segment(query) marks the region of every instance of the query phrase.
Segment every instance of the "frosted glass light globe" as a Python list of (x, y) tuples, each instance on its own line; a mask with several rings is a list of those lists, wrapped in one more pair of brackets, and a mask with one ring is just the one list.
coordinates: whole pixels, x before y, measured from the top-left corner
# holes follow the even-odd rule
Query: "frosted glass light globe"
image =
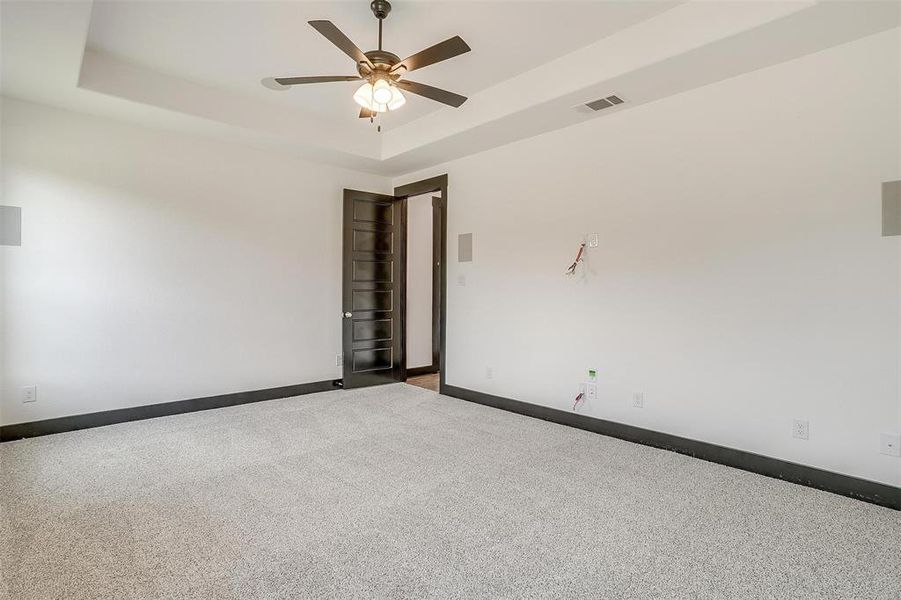
[(391, 87), (387, 81), (383, 79), (379, 79), (374, 83), (372, 94), (372, 98), (375, 103), (386, 105), (392, 100), (392, 96)]
[(373, 98), (373, 85), (367, 82), (362, 85), (355, 93), (353, 97), (355, 102), (364, 108), (372, 110), (371, 109)]
[(405, 104), (405, 97), (396, 86), (391, 86), (391, 90), (392, 96), (391, 100), (387, 104), (388, 110), (395, 110)]

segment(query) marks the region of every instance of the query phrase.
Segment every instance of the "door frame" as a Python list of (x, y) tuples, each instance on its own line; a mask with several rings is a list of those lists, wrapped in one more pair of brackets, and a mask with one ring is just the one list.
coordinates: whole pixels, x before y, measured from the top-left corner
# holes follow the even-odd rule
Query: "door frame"
[[(418, 369), (405, 370), (406, 375), (439, 371), (439, 393), (444, 390), (446, 373), (446, 326), (447, 304), (446, 300), (447, 280), (447, 240), (448, 174), (438, 176), (411, 183), (394, 188), (394, 197), (402, 202), (405, 209), (408, 197), (440, 192), (440, 202), (436, 202), (437, 198), (432, 198), (433, 216), (437, 213), (439, 217), (438, 222), (433, 218), (432, 303), (432, 365)], [(404, 326), (404, 368), (406, 366), (406, 256), (405, 254), (403, 271), (404, 275), (403, 298), (401, 313)], [(404, 243), (406, 243), (407, 235), (405, 221), (404, 228)]]

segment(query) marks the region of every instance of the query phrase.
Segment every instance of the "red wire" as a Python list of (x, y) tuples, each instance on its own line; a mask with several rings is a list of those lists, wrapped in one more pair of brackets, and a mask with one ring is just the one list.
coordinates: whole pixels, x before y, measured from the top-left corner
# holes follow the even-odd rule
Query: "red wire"
[(567, 270), (567, 274), (573, 274), (579, 262), (581, 261), (585, 246), (585, 242), (581, 243), (575, 260), (570, 266)]
[(576, 397), (574, 402), (573, 409), (574, 410), (576, 410), (576, 408), (579, 403), (583, 398), (583, 393), (579, 393)]

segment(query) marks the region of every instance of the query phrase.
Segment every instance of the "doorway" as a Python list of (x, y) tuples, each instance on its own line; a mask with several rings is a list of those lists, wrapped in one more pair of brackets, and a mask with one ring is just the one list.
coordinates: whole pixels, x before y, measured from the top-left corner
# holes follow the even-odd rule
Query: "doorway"
[(440, 198), (435, 192), (407, 197), (407, 251), (406, 310), (406, 353), (407, 383), (437, 392), (440, 354), (437, 316), (440, 310), (436, 293), (437, 268), (440, 263), (440, 248), (436, 245), (435, 218), (440, 206)]
[[(342, 386), (348, 389), (404, 381), (416, 377), (427, 376), (438, 381), (420, 382), (439, 392), (445, 384), (447, 174), (395, 188), (393, 196), (350, 190), (344, 190), (342, 326), (343, 372)], [(408, 254), (408, 210), (413, 203), (419, 227), (431, 220), (431, 234), (416, 229), (416, 261), (410, 261)], [(413, 300), (418, 304), (411, 309), (408, 305), (408, 279), (415, 276)], [(423, 246), (421, 240), (430, 238), (431, 244)], [(412, 329), (407, 326), (412, 319)]]
[(446, 321), (446, 242), (447, 204), (447, 174), (394, 188), (394, 196), (405, 200), (407, 204), (407, 301), (405, 305), (407, 362), (407, 383), (439, 392), (444, 386), (446, 365), (444, 357)]

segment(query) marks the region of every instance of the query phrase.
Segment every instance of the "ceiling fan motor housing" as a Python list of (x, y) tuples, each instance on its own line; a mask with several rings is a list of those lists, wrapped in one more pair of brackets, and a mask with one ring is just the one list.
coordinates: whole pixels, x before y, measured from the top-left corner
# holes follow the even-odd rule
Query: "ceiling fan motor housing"
[(400, 58), (396, 54), (382, 50), (373, 50), (365, 53), (365, 54), (375, 68), (374, 70), (370, 70), (369, 66), (364, 63), (358, 63), (357, 67), (359, 73), (362, 77), (367, 78), (373, 74), (384, 74), (386, 78), (395, 80), (399, 77), (400, 73), (394, 74), (389, 74), (388, 71), (395, 65), (400, 62)]
[(377, 19), (385, 19), (391, 11), (391, 4), (386, 0), (372, 0), (370, 7), (373, 13)]

